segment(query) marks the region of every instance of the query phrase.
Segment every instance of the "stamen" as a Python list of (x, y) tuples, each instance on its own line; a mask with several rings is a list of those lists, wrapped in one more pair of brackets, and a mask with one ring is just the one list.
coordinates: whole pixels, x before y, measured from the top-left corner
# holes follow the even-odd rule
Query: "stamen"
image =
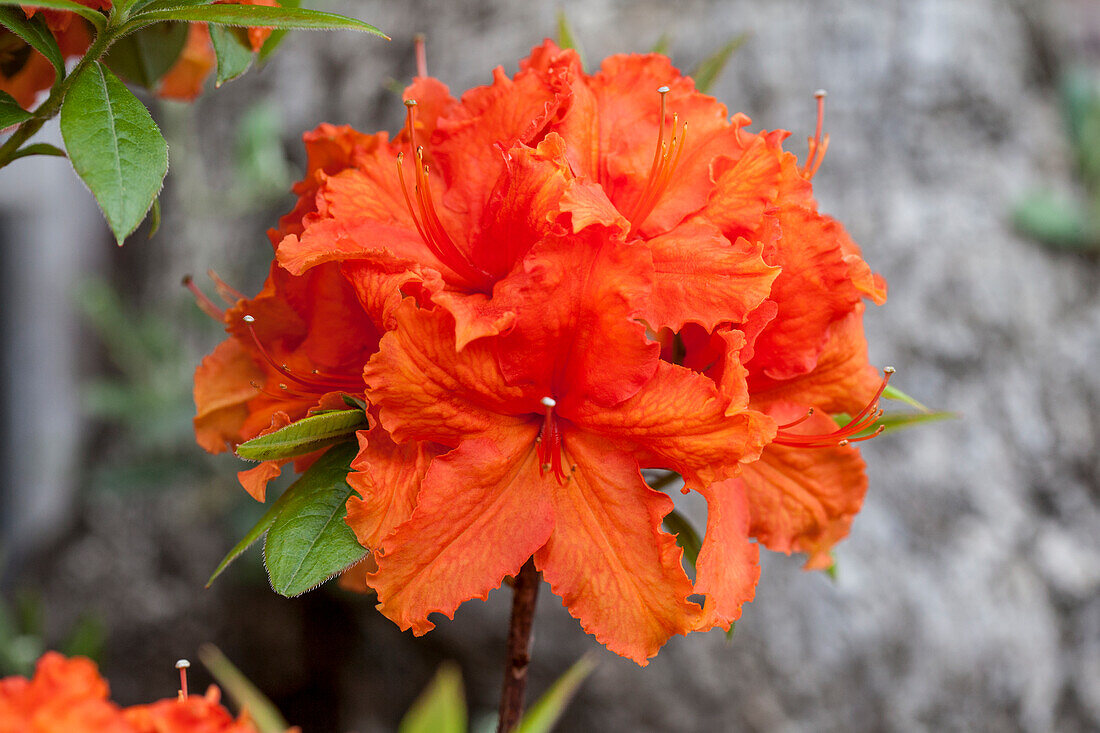
[(560, 483), (564, 483), (566, 476), (562, 462), (562, 443), (560, 430), (554, 417), (553, 410), (557, 403), (552, 397), (547, 396), (540, 399), (540, 403), (546, 407), (544, 419), (539, 435), (536, 439), (536, 450), (540, 465), (540, 476), (552, 471)]
[(778, 428), (780, 430), (785, 430), (798, 425), (809, 419), (814, 413), (815, 409), (812, 407), (807, 410), (806, 414), (799, 418)]
[(175, 667), (179, 670), (180, 676), (180, 689), (178, 695), (181, 702), (188, 699), (187, 670), (190, 666), (190, 662), (186, 659), (181, 659), (176, 662)]
[(414, 36), (414, 46), (417, 69), (417, 76), (423, 78), (428, 76), (425, 42), (425, 34), (419, 33)]
[(801, 175), (808, 180), (813, 178), (822, 163), (829, 144), (829, 138), (827, 134), (823, 136), (824, 105), (827, 94), (826, 90), (820, 89), (814, 95), (817, 101), (817, 118), (814, 138), (808, 139), (808, 150), (806, 163), (801, 171)]
[(824, 434), (790, 434), (787, 430), (807, 420), (812, 412), (793, 422), (779, 427), (774, 443), (790, 447), (809, 448), (843, 447), (855, 442), (867, 440), (880, 434), (885, 430), (885, 426), (880, 426), (869, 435), (859, 436), (859, 434), (871, 429), (884, 412), (878, 408), (878, 401), (896, 370), (892, 367), (885, 367), (884, 377), (876, 393), (868, 404), (844, 426), (832, 432)]
[(197, 306), (206, 314), (215, 320), (224, 323), (225, 317), (225, 311), (217, 306), (206, 294), (202, 292), (194, 282), (192, 277), (188, 274), (182, 278), (181, 284), (192, 292), (195, 298)]
[(241, 320), (246, 324), (254, 344), (264, 361), (278, 373), (297, 385), (293, 387), (283, 383), (278, 384), (281, 394), (268, 392), (258, 385), (251, 383), (259, 391), (278, 399), (285, 399), (289, 396), (307, 399), (332, 392), (344, 392), (356, 394), (362, 391), (363, 385), (352, 376), (332, 374), (313, 369), (308, 377), (297, 374), (285, 363), (278, 363), (267, 350), (256, 334), (254, 326), (255, 318), (250, 315), (244, 315)]
[(678, 117), (674, 114), (672, 124), (672, 137), (666, 145), (664, 140), (665, 132), (666, 96), (670, 90), (666, 85), (657, 89), (661, 96), (659, 118), (659, 131), (654, 156), (645, 186), (627, 218), (631, 225), (632, 230), (641, 226), (656, 206), (670, 182), (682, 155), (686, 138), (687, 123), (680, 127)]
[(234, 305), (241, 300), (247, 299), (245, 295), (227, 284), (213, 269), (207, 271), (208, 276), (213, 280), (220, 297), (230, 306)]
[(490, 275), (474, 265), (452, 240), (444, 227), (436, 209), (429, 184), (429, 169), (425, 162), (423, 147), (416, 145), (414, 112), (417, 102), (410, 99), (405, 102), (407, 109), (407, 132), (416, 162), (414, 189), (417, 204), (415, 208), (404, 175), (404, 153), (399, 153), (397, 157), (398, 172), (402, 190), (409, 213), (417, 230), (427, 247), (438, 260), (476, 290), (488, 290), (493, 283)]

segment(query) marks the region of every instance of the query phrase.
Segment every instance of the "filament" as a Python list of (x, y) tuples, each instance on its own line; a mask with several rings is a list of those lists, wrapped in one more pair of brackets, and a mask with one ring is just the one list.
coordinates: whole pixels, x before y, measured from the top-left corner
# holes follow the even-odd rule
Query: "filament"
[(678, 116), (674, 114), (672, 124), (672, 137), (666, 145), (665, 140), (666, 97), (670, 87), (662, 86), (657, 90), (660, 95), (659, 130), (653, 159), (646, 183), (640, 196), (632, 208), (627, 218), (633, 230), (641, 226), (659, 202), (670, 182), (682, 155), (686, 138), (687, 124), (679, 126)]
[(880, 426), (868, 435), (859, 436), (859, 434), (871, 429), (884, 412), (878, 408), (878, 402), (890, 379), (895, 372), (894, 367), (885, 367), (884, 377), (878, 389), (868, 404), (845, 425), (830, 433), (818, 434), (791, 434), (789, 429), (802, 423), (812, 415), (812, 409), (804, 416), (788, 424), (779, 426), (774, 442), (779, 445), (806, 448), (843, 447), (855, 442), (867, 440), (880, 434), (886, 426)]
[(829, 137), (826, 133), (823, 137), (823, 127), (826, 91), (822, 89), (814, 93), (817, 101), (817, 117), (814, 137), (808, 140), (808, 151), (806, 163), (801, 171), (801, 175), (808, 180), (813, 178), (822, 163), (829, 144)]

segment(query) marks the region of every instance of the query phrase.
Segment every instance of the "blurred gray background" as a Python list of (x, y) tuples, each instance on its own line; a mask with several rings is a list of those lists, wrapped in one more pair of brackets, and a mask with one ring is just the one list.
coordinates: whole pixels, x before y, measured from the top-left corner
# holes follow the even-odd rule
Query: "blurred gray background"
[(1100, 261), (1096, 254), (1044, 246), (1012, 228), (1012, 209), (1037, 185), (1082, 197), (1059, 105), (1058, 84), (1074, 68), (1100, 74), (1100, 4), (1083, 0), (846, 0), (747, 2), (351, 2), (311, 3), (366, 19), (391, 34), (392, 43), (352, 33), (292, 34), (271, 63), (188, 106), (155, 102), (153, 110), (169, 141), (171, 163), (161, 231), (150, 241), (141, 230), (121, 251), (113, 246), (91, 200), (62, 160), (23, 159), (0, 174), (3, 455), (0, 490), (0, 663), (42, 645), (74, 643), (97, 651), (119, 701), (132, 703), (175, 694), (173, 661), (213, 639), (305, 731), (390, 731), (443, 658), (461, 662), (473, 713), (491, 717), (496, 705), (509, 600), (507, 590), (468, 605), (424, 639), (402, 634), (363, 599), (327, 589), (290, 602), (270, 593), (255, 548), (209, 591), (201, 589), (210, 569), (257, 515), (233, 480), (234, 459), (205, 457), (190, 437), (190, 372), (222, 335), (185, 297), (179, 278), (213, 269), (246, 293), (260, 287), (271, 253), (263, 231), (294, 203), (287, 191), (304, 166), (300, 133), (323, 121), (396, 131), (405, 112), (393, 88), (413, 76), (412, 35), (427, 33), (429, 70), (458, 92), (489, 81), (494, 65), (513, 72), (530, 47), (555, 33), (557, 10), (565, 9), (591, 66), (611, 53), (647, 51), (666, 34), (674, 63), (687, 70), (737, 34), (750, 33), (712, 92), (760, 128), (792, 130), (789, 148), (802, 156), (814, 123), (813, 90), (829, 90), (826, 127), (833, 141), (814, 187), (823, 210), (844, 221), (872, 266), (890, 281), (890, 302), (866, 314), (872, 361), (898, 366), (897, 385), (929, 405), (957, 412), (961, 419), (888, 435), (864, 445), (872, 486), (849, 539), (838, 547), (838, 578), (801, 572), (801, 558), (767, 555), (757, 593), (728, 644), (721, 632), (675, 638), (645, 670), (606, 652), (582, 632), (545, 586), (536, 620), (532, 691), (536, 695), (584, 652), (594, 652), (600, 665), (572, 706), (562, 731), (1100, 731)]

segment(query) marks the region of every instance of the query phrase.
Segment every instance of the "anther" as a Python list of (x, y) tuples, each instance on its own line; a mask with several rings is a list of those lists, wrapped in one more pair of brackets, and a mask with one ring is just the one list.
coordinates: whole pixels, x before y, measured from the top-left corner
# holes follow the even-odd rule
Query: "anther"
[(245, 315), (242, 319), (245, 323), (251, 324), (255, 322), (255, 318), (253, 316), (249, 315)]
[(548, 408), (552, 408), (556, 406), (556, 400), (548, 396), (539, 399), (541, 404)]
[(885, 430), (885, 426), (880, 425), (867, 435), (858, 435), (872, 429), (877, 421), (884, 413), (878, 406), (878, 401), (896, 370), (890, 366), (883, 369), (884, 377), (871, 401), (843, 427), (826, 434), (788, 434), (787, 429), (803, 422), (809, 415), (786, 425), (779, 426), (775, 440), (776, 444), (792, 447), (807, 448), (842, 447), (847, 446), (851, 443), (864, 441), (879, 435)]
[(181, 659), (176, 662), (175, 667), (180, 671), (180, 681), (179, 700), (184, 701), (188, 699), (187, 670), (190, 666), (190, 662), (186, 659)]

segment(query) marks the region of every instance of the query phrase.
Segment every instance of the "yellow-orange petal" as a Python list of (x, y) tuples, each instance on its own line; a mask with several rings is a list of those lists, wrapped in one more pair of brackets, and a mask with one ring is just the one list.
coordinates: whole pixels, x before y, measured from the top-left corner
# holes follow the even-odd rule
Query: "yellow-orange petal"
[(731, 624), (740, 617), (742, 606), (753, 600), (760, 573), (758, 546), (749, 540), (750, 517), (748, 504), (743, 487), (738, 479), (731, 479), (706, 486), (702, 491), (707, 501), (707, 517), (706, 532), (696, 564), (695, 593), (705, 595), (703, 611), (696, 630), (706, 630), (718, 626), (728, 630)]
[(252, 468), (238, 472), (237, 477), (242, 487), (257, 501), (263, 503), (266, 498), (266, 488), (269, 482), (280, 475), (286, 460), (266, 460)]
[(535, 554), (535, 564), (569, 611), (590, 634), (613, 651), (643, 666), (672, 635), (691, 632), (699, 619), (700, 607), (686, 599), (693, 590), (680, 564), (681, 552), (672, 536), (661, 530), (663, 517), (674, 507), (669, 497), (646, 486), (634, 458), (598, 436), (570, 429), (562, 438), (566, 461), (576, 466), (564, 483), (552, 485), (554, 527), (546, 545)]
[(655, 330), (665, 326), (679, 332), (687, 321), (697, 323), (709, 331), (723, 323), (739, 323), (768, 296), (773, 282), (779, 273), (779, 268), (767, 265), (762, 258), (763, 245), (758, 242), (754, 244), (742, 238), (731, 244), (716, 226), (705, 219), (697, 218), (686, 222), (667, 233), (649, 239), (646, 243), (652, 254), (654, 271), (653, 290), (643, 312), (644, 319)]
[(460, 604), (472, 598), (485, 598), (490, 590), (498, 588), (505, 576), (516, 574), (531, 555), (546, 542), (555, 523), (548, 488), (555, 481), (552, 476), (541, 477), (534, 442), (538, 427), (532, 424), (514, 431), (508, 440), (475, 439), (465, 442), (455, 450), (434, 460), (423, 481), (412, 517), (383, 540), (381, 555), (377, 556), (378, 571), (367, 579), (379, 596), (378, 609), (402, 628), (421, 635), (435, 626), (427, 617), (436, 612), (451, 617)]
[(353, 472), (348, 474), (348, 484), (359, 493), (347, 501), (347, 522), (363, 546), (372, 550), (380, 547), (384, 538), (413, 514), (420, 485), (432, 461), (443, 449), (438, 444), (416, 441), (396, 445), (382, 427), (377, 425), (368, 431), (357, 432), (360, 449), (358, 454), (351, 464)]
[(192, 23), (189, 28), (187, 41), (181, 54), (175, 63), (160, 80), (156, 94), (161, 97), (183, 101), (191, 101), (201, 93), (206, 79), (217, 63), (206, 23)]
[[(787, 553), (807, 552), (813, 567), (828, 566), (828, 550), (847, 534), (852, 520), (860, 509), (867, 486), (864, 463), (855, 446), (828, 448), (798, 448), (773, 444), (765, 449), (759, 461), (745, 466), (741, 479), (744, 485), (750, 509), (751, 521), (750, 533), (769, 549)], [(817, 412), (796, 429), (807, 434), (826, 433), (836, 429), (835, 423), (826, 415)], [(773, 406), (773, 414), (777, 420), (788, 422), (805, 414), (804, 406), (788, 405)]]
[(644, 467), (667, 468), (683, 475), (689, 488), (699, 488), (735, 475), (742, 463), (756, 460), (764, 446), (774, 438), (776, 426), (770, 417), (752, 410), (729, 410), (731, 399), (719, 391), (712, 380), (691, 370), (661, 361), (652, 379), (630, 399), (609, 408), (587, 403), (574, 411), (561, 413), (584, 429), (602, 434), (613, 440), (634, 447)]

